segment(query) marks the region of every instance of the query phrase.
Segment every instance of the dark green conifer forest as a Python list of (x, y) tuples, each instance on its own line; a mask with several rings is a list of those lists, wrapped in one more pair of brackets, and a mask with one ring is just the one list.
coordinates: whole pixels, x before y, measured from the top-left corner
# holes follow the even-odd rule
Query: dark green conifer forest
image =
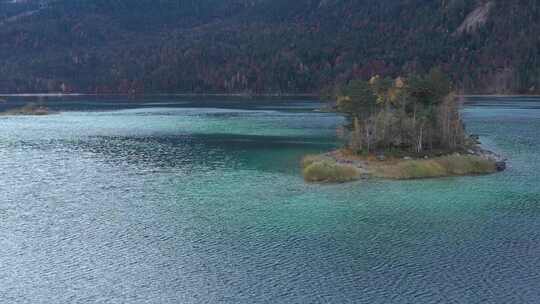
[(317, 93), (323, 88), (346, 83), (352, 79), (368, 79), (375, 75), (394, 78), (413, 73), (426, 73), (436, 65), (450, 76), (458, 91), (468, 93), (516, 93), (527, 94), (540, 92), (540, 3), (534, 0), (294, 0), (79, 0), (29, 1), (0, 1), (0, 92), (22, 92), (152, 93), (157, 92), (192, 93), (243, 93), (254, 94)]

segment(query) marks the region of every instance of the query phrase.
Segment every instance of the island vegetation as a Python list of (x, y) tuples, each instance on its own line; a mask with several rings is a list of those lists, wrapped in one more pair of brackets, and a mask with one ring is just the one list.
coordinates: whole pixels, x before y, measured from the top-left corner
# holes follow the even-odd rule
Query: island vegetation
[(462, 100), (453, 92), (450, 79), (439, 68), (435, 68), (425, 75), (412, 75), (394, 79), (375, 76), (368, 81), (355, 80), (326, 92), (325, 98), (332, 101), (332, 110), (345, 115), (346, 123), (338, 132), (346, 143), (341, 149), (317, 156), (306, 156), (302, 162), (303, 173), (306, 181), (319, 182), (343, 182), (357, 179), (363, 176), (371, 176), (396, 179), (424, 178), (463, 175), (489, 174), (505, 168), (504, 161), (497, 155), (481, 148), (477, 137), (467, 135), (461, 114)]
[(0, 112), (0, 115), (4, 116), (9, 115), (27, 115), (40, 116), (53, 114), (56, 112), (51, 111), (48, 107), (34, 103), (28, 103), (22, 107), (6, 110), (8, 111)]

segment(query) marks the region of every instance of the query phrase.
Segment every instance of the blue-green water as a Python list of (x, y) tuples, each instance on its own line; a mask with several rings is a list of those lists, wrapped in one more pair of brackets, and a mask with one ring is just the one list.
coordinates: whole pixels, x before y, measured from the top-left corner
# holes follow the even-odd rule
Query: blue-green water
[(0, 298), (2, 303), (464, 303), (539, 303), (540, 295), (540, 98), (474, 98), (465, 110), (468, 131), (481, 135), (483, 143), (510, 158), (510, 169), (497, 175), (414, 181), (392, 181), (374, 180), (338, 185), (307, 185), (298, 173), (297, 163), (302, 154), (328, 150), (336, 146), (335, 129), (342, 118), (312, 111), (319, 104), (304, 102), (162, 102), (157, 98), (139, 102), (56, 101), (49, 99), (50, 107), (70, 110), (46, 117), (0, 117)]

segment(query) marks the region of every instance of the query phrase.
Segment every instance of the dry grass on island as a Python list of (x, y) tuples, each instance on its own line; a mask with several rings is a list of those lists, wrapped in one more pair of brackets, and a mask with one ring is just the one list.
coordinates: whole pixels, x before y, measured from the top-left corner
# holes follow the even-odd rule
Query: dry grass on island
[(499, 171), (496, 160), (483, 156), (471, 154), (457, 154), (415, 159), (407, 157), (402, 158), (390, 157), (382, 160), (374, 155), (360, 156), (352, 154), (348, 151), (340, 150), (321, 155), (309, 155), (303, 158), (301, 163), (304, 179), (309, 182), (341, 183), (372, 177), (401, 180), (408, 179), (416, 179), (489, 174)]
[(474, 155), (449, 155), (430, 159), (408, 160), (397, 161), (393, 164), (381, 164), (374, 166), (374, 175), (378, 177), (394, 179), (411, 179), (430, 178), (456, 176), (475, 175), (491, 174), (496, 172), (496, 162), (492, 160), (487, 159)]
[(361, 177), (362, 171), (358, 168), (354, 166), (346, 164), (341, 164), (331, 157), (315, 155), (308, 155), (302, 159), (301, 163), (304, 179), (309, 182), (320, 182), (339, 183), (357, 180)]

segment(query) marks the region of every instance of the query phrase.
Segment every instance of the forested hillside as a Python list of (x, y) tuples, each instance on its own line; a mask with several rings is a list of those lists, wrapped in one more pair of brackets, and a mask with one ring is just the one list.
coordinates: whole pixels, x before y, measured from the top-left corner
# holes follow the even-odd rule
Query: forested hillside
[(535, 0), (310, 0), (57, 0), (53, 1), (0, 1), (0, 92), (91, 92), (108, 93), (147, 92), (208, 93), (315, 93), (324, 87), (357, 78), (366, 79), (376, 74), (393, 77), (414, 72), (422, 73), (437, 65), (450, 74), (456, 84), (466, 93), (540, 93), (540, 3)]

